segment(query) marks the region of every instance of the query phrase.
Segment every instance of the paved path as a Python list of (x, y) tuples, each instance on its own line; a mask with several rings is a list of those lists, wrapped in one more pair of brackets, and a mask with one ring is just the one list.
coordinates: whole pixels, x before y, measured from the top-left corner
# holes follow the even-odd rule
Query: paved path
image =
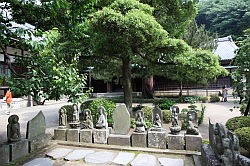
[[(20, 120), (19, 121), (21, 127), (20, 128), (22, 136), (22, 138), (25, 138), (26, 131), (27, 121), (31, 120), (40, 110), (42, 110), (45, 116), (46, 120), (46, 132), (51, 133), (53, 136), (53, 129), (57, 127), (58, 125), (58, 111), (61, 106), (69, 104), (64, 100), (65, 101), (51, 102), (45, 103), (45, 105), (41, 106), (37, 106), (25, 108), (16, 109), (11, 111), (11, 114), (15, 114), (19, 116)], [(225, 124), (227, 120), (231, 118), (236, 116), (240, 116), (240, 112), (238, 110), (240, 109), (234, 109), (233, 111), (229, 111), (235, 106), (241, 107), (238, 103), (237, 105), (236, 99), (234, 99), (229, 97), (228, 102), (209, 103), (205, 103), (206, 106), (205, 117), (203, 124), (199, 126), (199, 129), (203, 137), (203, 138), (208, 139), (208, 118), (210, 118), (213, 123), (218, 122), (224, 124)], [(6, 115), (2, 110), (0, 113), (0, 142), (3, 142), (7, 140), (6, 135), (7, 130), (8, 118), (11, 115)], [(189, 104), (178, 104), (178, 105), (181, 109), (183, 108), (187, 108)], [(195, 104), (199, 107), (201, 106), (201, 103), (199, 103)], [(153, 105), (151, 104), (145, 104), (151, 106)]]

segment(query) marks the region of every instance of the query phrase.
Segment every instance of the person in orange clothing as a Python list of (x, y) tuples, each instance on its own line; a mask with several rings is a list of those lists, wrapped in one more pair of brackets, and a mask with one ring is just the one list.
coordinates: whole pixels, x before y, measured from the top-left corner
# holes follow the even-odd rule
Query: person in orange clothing
[(5, 99), (7, 104), (7, 108), (8, 106), (6, 113), (7, 114), (9, 115), (10, 114), (10, 110), (12, 101), (12, 95), (10, 89), (11, 88), (9, 88), (6, 93), (5, 95)]

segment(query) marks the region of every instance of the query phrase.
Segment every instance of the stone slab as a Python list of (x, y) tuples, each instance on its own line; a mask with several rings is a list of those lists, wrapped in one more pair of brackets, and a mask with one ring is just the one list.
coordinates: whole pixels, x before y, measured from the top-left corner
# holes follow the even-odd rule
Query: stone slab
[(147, 132), (140, 133), (136, 132), (133, 132), (131, 138), (132, 142), (132, 146), (135, 147), (147, 147)]
[(85, 158), (85, 162), (95, 164), (106, 164), (110, 162), (112, 162), (116, 155), (115, 153), (104, 151), (99, 151), (101, 152), (97, 152), (87, 155)]
[(92, 129), (84, 129), (80, 130), (80, 142), (88, 143), (92, 143), (93, 141), (93, 133)]
[(47, 135), (42, 135), (32, 138), (31, 138), (27, 141), (29, 141), (29, 153), (36, 151), (48, 145), (50, 140), (50, 136), (46, 134)]
[(80, 129), (68, 129), (66, 135), (67, 135), (66, 138), (67, 136), (67, 141), (77, 142), (81, 142), (80, 141), (79, 137)]
[(64, 159), (70, 161), (74, 160), (78, 160), (82, 159), (89, 154), (96, 152), (93, 150), (80, 149), (76, 149), (78, 150), (75, 150), (69, 153)]
[(202, 144), (201, 148), (201, 152), (202, 164), (205, 166), (221, 166), (221, 162), (217, 159), (214, 152), (209, 144)]
[(166, 131), (148, 131), (148, 147), (153, 148), (155, 148), (166, 149), (167, 141), (167, 135)]
[(108, 144), (110, 145), (114, 145), (127, 146), (131, 146), (131, 142), (130, 139), (131, 135), (124, 135), (110, 134), (108, 138)]
[(1, 156), (0, 154), (0, 160), (2, 164), (6, 164), (9, 163), (10, 159), (10, 148), (8, 144), (1, 144), (0, 147), (0, 152)]
[(10, 148), (10, 161), (16, 160), (17, 159), (21, 157), (23, 157), (29, 154), (28, 151), (28, 140), (26, 139), (22, 139), (24, 140), (21, 140), (17, 142), (13, 142), (9, 144)]
[(93, 142), (96, 143), (103, 144), (107, 144), (108, 137), (109, 133), (108, 135), (109, 131), (106, 129), (94, 129), (93, 132)]
[(37, 136), (44, 135), (45, 133), (46, 128), (45, 117), (42, 111), (40, 111), (32, 120), (28, 121), (27, 126), (26, 138), (29, 139)]
[(157, 161), (155, 156), (147, 154), (138, 154), (135, 159), (131, 162), (131, 166), (155, 166), (157, 165)]
[(67, 129), (54, 129), (54, 139), (56, 140), (60, 140), (65, 141), (68, 139), (66, 137)]
[(199, 151), (200, 153), (201, 149), (202, 141), (202, 137), (199, 133), (199, 135), (187, 135), (186, 133), (185, 138), (185, 142), (186, 150), (197, 151)]
[(23, 166), (53, 166), (53, 161), (51, 159), (47, 158), (37, 158), (35, 159), (34, 159), (29, 162), (24, 164)]
[(125, 104), (121, 104), (117, 106), (112, 115), (113, 120), (114, 124), (113, 125), (114, 133), (117, 134), (123, 134), (125, 135), (129, 133), (130, 127), (130, 114), (127, 109)]
[(168, 134), (167, 139), (168, 137), (168, 149), (180, 150), (184, 150), (184, 143), (185, 143), (184, 139), (184, 135), (178, 135)]
[(116, 158), (111, 162), (116, 164), (119, 165), (128, 165), (128, 163), (129, 163), (134, 159), (135, 155), (134, 153), (124, 152), (119, 152), (119, 153), (116, 157)]
[(175, 159), (162, 157), (160, 158), (158, 158), (158, 160), (161, 166), (184, 166), (184, 162), (183, 159)]
[(63, 148), (58, 148), (54, 149), (51, 151), (45, 154), (48, 156), (54, 159), (58, 159), (63, 158), (71, 152), (73, 151), (73, 149)]

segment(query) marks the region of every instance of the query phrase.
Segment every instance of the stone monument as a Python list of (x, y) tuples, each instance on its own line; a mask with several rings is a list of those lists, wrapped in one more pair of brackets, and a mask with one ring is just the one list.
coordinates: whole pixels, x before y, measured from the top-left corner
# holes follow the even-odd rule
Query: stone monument
[(133, 133), (132, 134), (132, 146), (143, 147), (147, 147), (147, 133), (145, 128), (147, 128), (146, 124), (144, 120), (144, 115), (143, 111), (139, 110), (137, 112), (136, 110), (135, 119), (135, 123), (136, 127)]
[(130, 126), (130, 115), (128, 110), (127, 109), (125, 104), (121, 104), (117, 106), (113, 113), (112, 118), (113, 116), (114, 126), (113, 124), (114, 133), (110, 134), (108, 138), (108, 144), (114, 145), (118, 145), (131, 146), (131, 142), (130, 140), (131, 134), (129, 134)]
[[(197, 123), (197, 113), (194, 111), (190, 111), (187, 113), (187, 117), (188, 121), (186, 134), (193, 135), (199, 135), (199, 133)], [(196, 124), (193, 123), (195, 120)]]
[(72, 122), (69, 123), (70, 127), (74, 129), (77, 128), (79, 128), (80, 124), (79, 117), (78, 105), (77, 104), (73, 104), (73, 109)]
[(66, 128), (67, 126), (67, 112), (65, 108), (66, 107), (61, 107), (59, 110), (59, 128)]
[(102, 106), (98, 108), (99, 117), (97, 123), (95, 125), (95, 130), (94, 128), (93, 133), (94, 143), (106, 144), (107, 142), (108, 137), (109, 133), (108, 128), (107, 117), (105, 108)]
[(20, 125), (18, 121), (19, 121), (19, 117), (16, 115), (11, 115), (8, 119), (9, 124), (7, 126), (7, 134), (8, 142), (13, 142), (20, 141), (21, 139), (20, 129)]
[(170, 127), (171, 134), (176, 135), (178, 135), (180, 133), (181, 129), (181, 128), (178, 123), (178, 117), (179, 111), (179, 107), (175, 106), (174, 105), (171, 109), (172, 123), (172, 125)]
[(92, 138), (93, 130), (92, 132), (93, 126), (93, 121), (91, 113), (91, 110), (87, 109), (86, 108), (83, 112), (83, 121), (81, 123), (81, 127), (82, 129), (80, 131), (80, 142), (91, 143), (92, 143)]
[(157, 148), (165, 149), (166, 147), (167, 134), (165, 129), (163, 129), (162, 124), (162, 112), (160, 108), (156, 105), (154, 109), (152, 111), (152, 128), (149, 129), (148, 134), (148, 147)]
[(27, 126), (26, 137), (29, 141), (29, 152), (32, 152), (42, 148), (48, 145), (50, 139), (50, 135), (49, 135), (45, 133), (46, 127), (45, 119), (44, 115), (42, 111), (40, 111), (34, 118), (29, 121), (28, 120)]

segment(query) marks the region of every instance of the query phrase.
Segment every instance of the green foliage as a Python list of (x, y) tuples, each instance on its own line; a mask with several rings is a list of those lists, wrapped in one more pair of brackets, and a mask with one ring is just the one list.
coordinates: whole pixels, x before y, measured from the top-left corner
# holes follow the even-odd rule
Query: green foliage
[(183, 101), (186, 103), (194, 104), (195, 103), (199, 100), (199, 97), (197, 96), (186, 96), (188, 97), (184, 97)]
[(171, 112), (170, 110), (163, 110), (162, 112), (163, 116), (163, 119), (164, 123), (170, 123), (172, 119)]
[(229, 119), (226, 123), (226, 127), (230, 130), (235, 131), (237, 129), (244, 127), (250, 127), (250, 117), (246, 116), (238, 116), (240, 117), (236, 117)]
[(115, 108), (116, 108), (116, 104), (110, 100), (102, 98), (98, 98), (98, 99), (92, 101), (89, 105), (89, 109), (91, 110), (93, 119), (93, 123), (96, 124), (97, 120), (98, 122), (99, 113), (97, 109), (101, 106), (103, 106), (105, 108), (107, 116), (107, 118), (109, 125), (112, 124), (113, 124), (112, 114)]
[[(241, 115), (244, 115), (245, 109), (246, 111), (247, 104), (243, 103), (241, 106), (239, 111), (241, 112)], [(250, 113), (249, 112), (249, 114), (250, 114)]]
[(135, 121), (136, 123), (135, 118), (130, 118), (130, 128), (134, 129), (136, 126)]
[(72, 121), (73, 119), (73, 111), (74, 113), (73, 105), (63, 105), (65, 106), (61, 106), (66, 109), (67, 119), (68, 121)]
[(148, 128), (152, 127), (152, 108), (150, 107), (145, 106), (145, 108), (144, 106), (141, 110), (144, 112), (144, 116), (145, 122)]
[(200, 97), (200, 101), (203, 103), (206, 103), (208, 101), (208, 97), (206, 96), (202, 96), (204, 97)]
[(163, 110), (170, 110), (170, 106), (171, 107), (177, 103), (173, 100), (168, 98), (162, 98), (157, 100), (153, 103), (156, 105), (159, 105), (159, 108)]
[(210, 102), (219, 102), (220, 101), (220, 97), (218, 95), (214, 94), (210, 95)]
[(248, 151), (249, 154), (250, 152), (250, 127), (241, 127), (243, 128), (239, 128), (235, 130), (235, 134), (237, 135), (239, 139), (239, 143), (241, 147), (242, 147)]

